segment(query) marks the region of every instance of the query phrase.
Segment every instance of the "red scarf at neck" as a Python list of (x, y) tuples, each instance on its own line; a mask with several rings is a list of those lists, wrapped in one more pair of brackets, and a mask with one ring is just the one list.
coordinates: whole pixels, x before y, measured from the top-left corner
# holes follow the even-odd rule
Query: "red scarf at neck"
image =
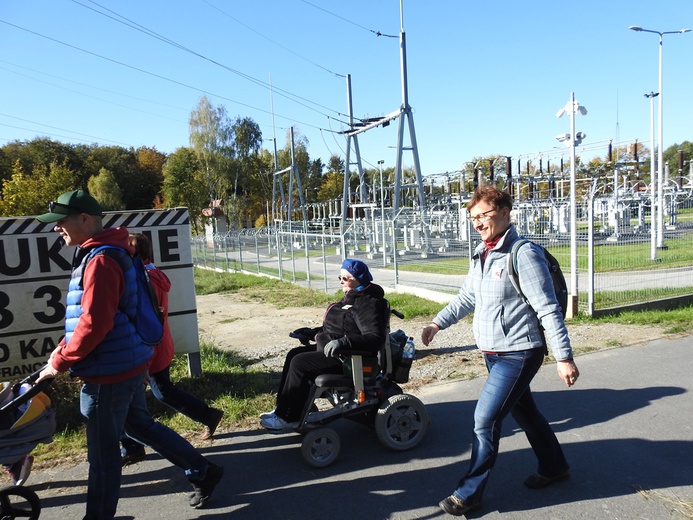
[(498, 242), (499, 242), (503, 235), (500, 235), (488, 241), (484, 241), (485, 246), (487, 251), (490, 250), (494, 249)]

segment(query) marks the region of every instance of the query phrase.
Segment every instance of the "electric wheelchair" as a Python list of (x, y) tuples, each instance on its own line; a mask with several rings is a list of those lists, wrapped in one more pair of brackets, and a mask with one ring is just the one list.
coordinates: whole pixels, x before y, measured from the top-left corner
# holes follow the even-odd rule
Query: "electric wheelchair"
[[(344, 369), (343, 374), (323, 374), (316, 377), (297, 427), (291, 430), (303, 435), (301, 450), (304, 460), (313, 467), (326, 467), (336, 460), (342, 447), (338, 432), (329, 426), (334, 420), (345, 418), (373, 428), (379, 441), (388, 448), (395, 451), (405, 451), (413, 448), (421, 442), (427, 431), (430, 422), (425, 406), (417, 397), (404, 393), (398, 384), (407, 382), (412, 359), (402, 358), (402, 352), (408, 337), (402, 330), (388, 333), (388, 340), (375, 358), (371, 352), (350, 351), (340, 356)], [(314, 336), (306, 334), (306, 328), (292, 332), (290, 336), (299, 339), (306, 346)], [(405, 317), (393, 309), (391, 313), (401, 318)]]

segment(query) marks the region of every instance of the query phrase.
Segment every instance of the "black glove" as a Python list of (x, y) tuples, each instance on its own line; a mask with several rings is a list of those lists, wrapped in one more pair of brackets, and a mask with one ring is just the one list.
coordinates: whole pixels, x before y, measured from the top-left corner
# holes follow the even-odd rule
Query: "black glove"
[(288, 335), (291, 337), (299, 340), (302, 344), (307, 345), (312, 341), (314, 341), (316, 334), (322, 330), (322, 327), (310, 328), (306, 327), (302, 327), (293, 331)]
[(323, 351), (325, 356), (329, 358), (330, 357), (338, 357), (339, 353), (343, 348), (342, 344), (340, 340), (330, 340), (325, 346)]

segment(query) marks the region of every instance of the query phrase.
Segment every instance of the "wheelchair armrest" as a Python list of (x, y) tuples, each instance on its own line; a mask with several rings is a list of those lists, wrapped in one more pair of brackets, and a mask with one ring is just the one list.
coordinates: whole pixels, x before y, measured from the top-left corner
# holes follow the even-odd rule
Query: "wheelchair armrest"
[(339, 356), (352, 357), (350, 356), (373, 357), (377, 357), (377, 353), (373, 353), (369, 351), (344, 350), (338, 350), (337, 353)]

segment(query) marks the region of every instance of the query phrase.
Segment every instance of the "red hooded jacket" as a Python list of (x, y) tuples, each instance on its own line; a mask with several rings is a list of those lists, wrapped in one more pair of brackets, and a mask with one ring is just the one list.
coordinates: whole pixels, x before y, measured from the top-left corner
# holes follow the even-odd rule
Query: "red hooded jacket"
[(154, 351), (149, 370), (150, 374), (155, 374), (166, 368), (171, 362), (174, 356), (174, 346), (168, 322), (168, 294), (172, 285), (166, 274), (148, 261), (146, 261), (147, 271), (153, 286), (157, 294), (159, 305), (163, 310), (164, 318), (164, 330), (161, 342), (155, 346)]

